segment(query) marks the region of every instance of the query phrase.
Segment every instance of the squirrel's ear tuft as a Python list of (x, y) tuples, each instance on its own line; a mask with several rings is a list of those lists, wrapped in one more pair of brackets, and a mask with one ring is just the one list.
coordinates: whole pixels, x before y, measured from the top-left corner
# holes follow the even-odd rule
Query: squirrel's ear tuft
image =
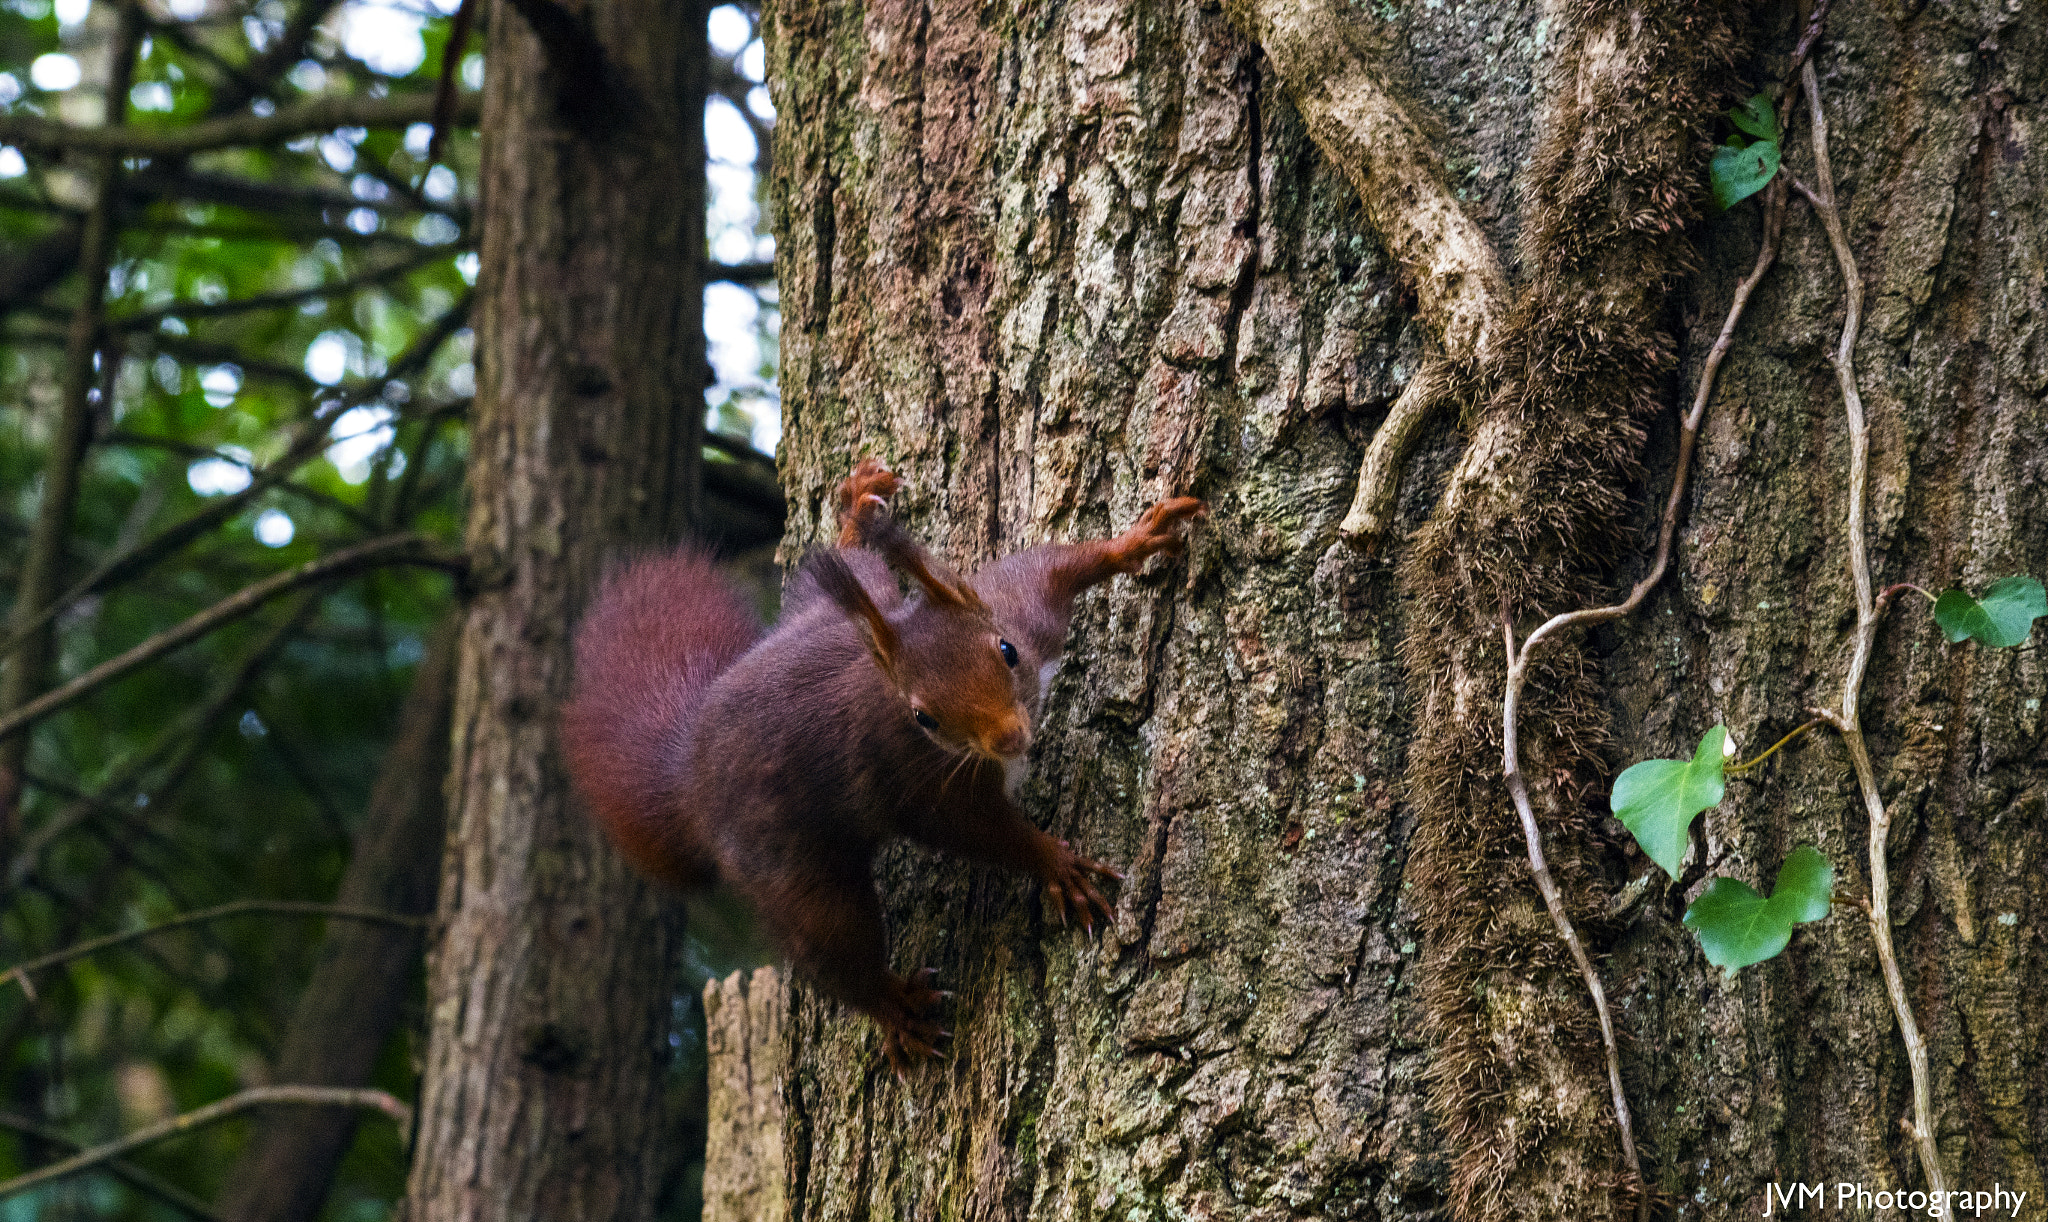
[(881, 669), (893, 678), (900, 649), (900, 640), (896, 630), (840, 555), (833, 550), (819, 550), (808, 557), (803, 566), (822, 594), (836, 605), (861, 628), (862, 634)]

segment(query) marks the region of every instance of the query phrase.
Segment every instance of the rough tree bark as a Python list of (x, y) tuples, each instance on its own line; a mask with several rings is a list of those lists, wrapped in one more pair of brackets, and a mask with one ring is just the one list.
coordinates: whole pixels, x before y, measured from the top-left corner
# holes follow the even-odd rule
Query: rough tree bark
[[(791, 545), (826, 537), (831, 486), (862, 452), (906, 473), (902, 512), (956, 563), (1121, 525), (1152, 499), (1192, 491), (1214, 508), (1185, 561), (1085, 598), (1023, 794), (1046, 827), (1128, 870), (1115, 925), (1097, 942), (1047, 923), (1024, 881), (900, 847), (879, 868), (898, 969), (931, 964), (954, 991), (952, 1057), (902, 1083), (888, 1074), (871, 1028), (796, 985), (783, 1026), (787, 1213), (796, 1218), (1554, 1218), (1630, 1213), (1589, 1006), (1532, 887), (1499, 773), (1500, 597), (1519, 629), (1645, 571), (1682, 405), (1758, 242), (1756, 207), (1699, 216), (1715, 111), (1782, 76), (1804, 15), (1791, 6), (1462, 0), (1346, 10), (1439, 151), (1449, 183), (1502, 255), (1517, 302), (1501, 368), (1408, 464), (1386, 557), (1364, 555), (1338, 538), (1366, 443), (1426, 355), (1414, 296), (1341, 170), (1324, 159), (1262, 50), (1205, 0), (1091, 0), (1033, 5), (788, 0), (769, 4)], [(1553, 859), (1614, 1003), (1643, 1160), (1663, 1216), (1756, 1217), (1772, 1181), (1917, 1186), (1908, 1072), (1864, 921), (1864, 818), (1839, 740), (1811, 735), (1706, 816), (1684, 884), (1667, 887), (1605, 812), (1606, 782), (1630, 759), (1682, 755), (1717, 720), (1759, 747), (1839, 686), (1854, 618), (1844, 530), (1847, 430), (1827, 354), (1841, 325), (1842, 286), (1821, 227), (1796, 207), (1709, 413), (1673, 573), (1638, 614), (1560, 647), (1527, 690), (1522, 745)], [(1871, 301), (1857, 360), (1873, 425), (1871, 537), (1879, 581), (1966, 582), (2048, 567), (2043, 141), (2048, 29), (2038, 10), (1867, 2), (1841, 5), (1817, 54), (1839, 188)], [(1892, 813), (1895, 934), (1934, 1067), (1939, 1146), (1952, 1187), (2042, 1191), (2048, 1035), (2027, 1013), (2048, 982), (2038, 873), (2048, 846), (2039, 652), (1952, 649), (1906, 606), (1884, 628), (1863, 711)], [(1801, 842), (1834, 859), (1843, 903), (1778, 959), (1725, 982), (1678, 922), (1709, 866), (1762, 886)], [(1787, 163), (1811, 176), (1799, 127)]]
[(558, 1218), (611, 1222), (651, 1218), (670, 1163), (662, 1094), (680, 928), (680, 907), (636, 878), (571, 801), (555, 747), (555, 710), (569, 688), (569, 631), (607, 560), (622, 547), (676, 538), (692, 517), (702, 432), (704, 355), (701, 315), (704, 5), (657, 0), (513, 0), (491, 5), (484, 129), (482, 260), (476, 333), (481, 376), (472, 421), (467, 545), (476, 587), (460, 645), (439, 933), (429, 969), (430, 1031), (407, 1216), (423, 1220)]

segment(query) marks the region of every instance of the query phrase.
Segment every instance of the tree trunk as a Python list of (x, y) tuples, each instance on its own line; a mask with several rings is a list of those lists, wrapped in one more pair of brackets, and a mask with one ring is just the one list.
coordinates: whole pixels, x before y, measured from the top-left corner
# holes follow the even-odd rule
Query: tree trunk
[(681, 908), (634, 876), (572, 801), (555, 747), (556, 709), (570, 688), (570, 629), (606, 563), (621, 547), (674, 539), (690, 522), (697, 485), (705, 362), (701, 321), (704, 6), (645, 0), (594, 0), (585, 7), (522, 0), (492, 5), (484, 121), (482, 264), (476, 332), (481, 377), (472, 422), (467, 545), (476, 589), (460, 646), (440, 935), (429, 970), (430, 1033), (407, 1215), (416, 1220), (567, 1218), (596, 1222), (651, 1218), (668, 1169), (664, 1092)]
[[(1096, 941), (1049, 921), (1025, 880), (899, 845), (878, 866), (897, 970), (935, 965), (951, 1002), (952, 1055), (898, 1082), (870, 1025), (796, 984), (785, 1021), (787, 1213), (795, 1218), (1557, 1218), (1631, 1214), (1592, 1008), (1532, 883), (1500, 770), (1500, 606), (1519, 632), (1645, 574), (1673, 470), (1678, 416), (1759, 242), (1758, 204), (1702, 210), (1717, 111), (1782, 78), (1806, 15), (1788, 6), (1473, 2), (1339, 8), (1417, 112), (1453, 189), (1513, 270), (1508, 358), (1473, 377), (1463, 425), (1436, 424), (1407, 468), (1386, 557), (1339, 540), (1366, 441), (1436, 343), (1341, 169), (1318, 152), (1274, 62), (1203, 0), (1006, 5), (771, 2), (789, 546), (827, 538), (831, 487), (864, 452), (904, 472), (900, 512), (946, 557), (969, 568), (1030, 543), (1110, 532), (1157, 498), (1192, 492), (1213, 507), (1184, 560), (1084, 597), (1022, 796), (1044, 827), (1126, 870), (1115, 925)], [(1840, 737), (1817, 731), (1741, 782), (1702, 821), (1683, 883), (1671, 886), (1607, 814), (1606, 786), (1633, 759), (1683, 756), (1722, 720), (1751, 755), (1839, 696), (1856, 616), (1847, 552), (1848, 427), (1829, 357), (1843, 323), (1843, 280), (1815, 214), (1796, 204), (1709, 409), (1672, 572), (1632, 616), (1553, 647), (1524, 696), (1523, 752), (1553, 865), (1613, 1006), (1643, 1164), (1661, 1216), (1758, 1217), (1774, 1182), (1919, 1189), (1909, 1069), (1865, 918), (1867, 821)], [(2048, 79), (2048, 26), (2037, 12), (1844, 3), (1815, 52), (1842, 207), (1870, 300), (1856, 359), (1872, 427), (1870, 553), (1878, 583), (1965, 584), (2048, 568), (2042, 175), (2030, 105)], [(1861, 710), (1891, 814), (1892, 934), (1931, 1061), (1937, 1144), (1951, 1189), (2041, 1193), (2048, 1034), (2026, 1014), (2048, 981), (2037, 873), (2047, 851), (2039, 652), (1946, 645), (1916, 599), (1885, 621)], [(1724, 980), (1679, 919), (1715, 873), (1767, 889), (1787, 852), (1814, 843), (1837, 870), (1836, 910), (1775, 959)], [(1787, 136), (1786, 165), (1816, 182), (1803, 120)], [(1459, 479), (1484, 499), (1442, 504)]]
[[(431, 913), (446, 822), (442, 790), (447, 768), (455, 621), (451, 616), (431, 638), (399, 716), (397, 734), (380, 770), (335, 902), (351, 907), (418, 916)], [(366, 1087), (416, 984), (422, 940), (419, 930), (367, 922), (336, 922), (327, 931), (316, 966), (286, 1029), (271, 1080), (282, 1085)], [(268, 1108), (230, 1176), (220, 1215), (232, 1222), (308, 1222), (317, 1217), (362, 1114), (355, 1108), (320, 1107)]]
[(751, 1222), (784, 1216), (787, 1209), (782, 1138), (786, 1117), (781, 1091), (786, 1041), (781, 1023), (788, 1010), (786, 992), (777, 968), (765, 967), (707, 982), (703, 994), (708, 1061), (716, 1070), (708, 1084), (707, 1161), (705, 1170), (703, 1222)]

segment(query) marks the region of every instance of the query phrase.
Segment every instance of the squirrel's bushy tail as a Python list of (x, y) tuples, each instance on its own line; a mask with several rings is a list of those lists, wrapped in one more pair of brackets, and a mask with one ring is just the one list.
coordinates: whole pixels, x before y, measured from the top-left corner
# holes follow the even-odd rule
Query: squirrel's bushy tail
[(704, 552), (686, 546), (676, 552), (637, 559), (609, 577), (575, 633), (575, 693), (562, 712), (562, 741), (570, 774), (595, 815), (634, 866), (651, 877), (682, 886), (708, 885), (714, 865), (673, 800), (686, 762), (691, 717), (705, 687), (753, 644), (762, 631), (759, 618), (749, 601)]

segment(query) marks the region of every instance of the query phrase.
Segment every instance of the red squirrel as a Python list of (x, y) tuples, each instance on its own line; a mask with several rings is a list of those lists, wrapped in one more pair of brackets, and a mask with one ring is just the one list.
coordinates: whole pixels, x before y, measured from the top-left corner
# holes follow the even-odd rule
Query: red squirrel
[[(929, 967), (908, 978), (892, 973), (871, 863), (880, 844), (896, 836), (1036, 874), (1062, 917), (1109, 921), (1112, 911), (1095, 884), (1122, 876), (1034, 826), (1012, 800), (1078, 592), (1182, 548), (1180, 525), (1205, 505), (1185, 496), (1157, 503), (1116, 539), (1035, 546), (962, 579), (910, 538), (886, 508), (901, 479), (868, 458), (838, 487), (838, 548), (816, 551), (799, 570), (778, 623), (766, 636), (744, 597), (702, 552), (689, 547), (634, 563), (607, 581), (575, 634), (576, 689), (561, 718), (567, 767), (594, 815), (629, 860), (648, 876), (689, 889), (724, 881), (743, 895), (792, 962), (824, 991), (875, 1019), (890, 1063), (901, 1074), (913, 1055), (933, 1056), (948, 1034), (932, 1016), (942, 998)], [(892, 567), (915, 585), (913, 598), (900, 593)]]

